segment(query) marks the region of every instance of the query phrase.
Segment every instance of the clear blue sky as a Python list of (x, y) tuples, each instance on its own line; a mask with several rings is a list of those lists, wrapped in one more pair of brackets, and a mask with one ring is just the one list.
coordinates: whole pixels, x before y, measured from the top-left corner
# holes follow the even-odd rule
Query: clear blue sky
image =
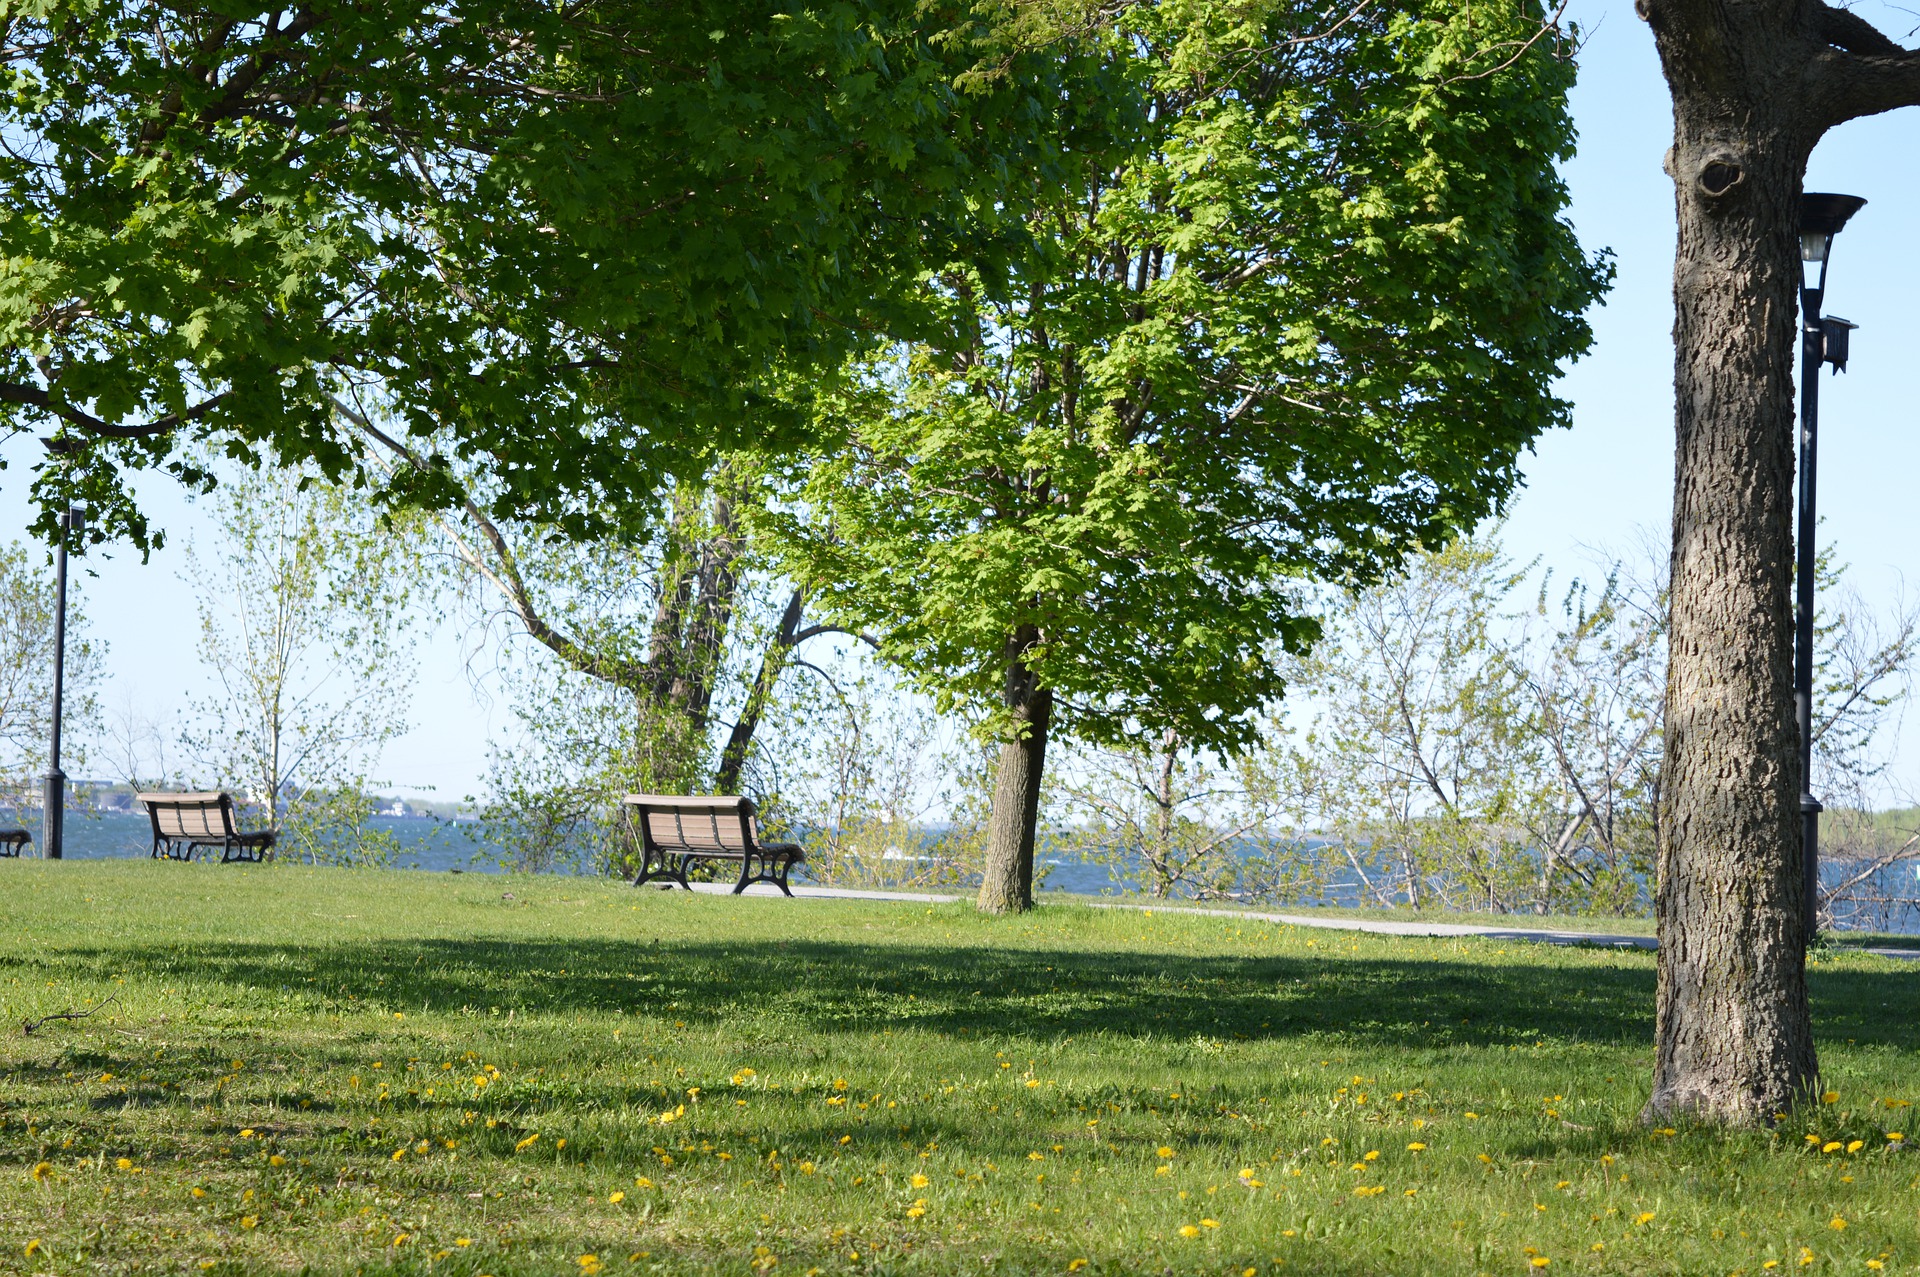
[[(1576, 405), (1574, 427), (1541, 440), (1511, 512), (1506, 536), (1514, 556), (1589, 571), (1587, 547), (1626, 548), (1641, 528), (1665, 542), (1672, 488), (1671, 295), (1674, 193), (1659, 165), (1671, 134), (1670, 116), (1650, 34), (1626, 0), (1576, 0), (1568, 15), (1588, 32), (1574, 102), (1581, 152), (1568, 169), (1574, 220), (1586, 245), (1613, 249), (1619, 272), (1615, 290), (1594, 317), (1596, 349), (1565, 378), (1565, 393)], [(1821, 501), (1826, 537), (1836, 543), (1868, 600), (1890, 601), (1911, 578), (1920, 589), (1920, 536), (1910, 520), (1920, 449), (1914, 404), (1920, 397), (1920, 256), (1913, 247), (1920, 216), (1920, 109), (1845, 125), (1823, 141), (1812, 162), (1808, 188), (1858, 194), (1871, 201), (1838, 240), (1829, 286), (1827, 310), (1858, 322), (1850, 372), (1822, 379)], [(98, 577), (86, 583), (97, 635), (111, 645), (109, 702), (129, 695), (150, 713), (180, 708), (204, 680), (194, 652), (195, 618), (179, 608), (176, 574), (196, 521), (192, 510), (166, 484), (148, 483), (150, 507), (175, 541), (144, 568), (131, 553), (89, 560)], [(400, 789), (431, 787), (438, 798), (457, 798), (478, 790), (487, 738), (508, 726), (504, 706), (478, 704), (470, 692), (458, 636), (443, 633), (422, 656), (413, 720), (424, 725), (390, 750), (381, 772)], [(27, 471), (40, 450), (32, 440), (15, 439), (4, 447), (10, 467), (0, 478), (0, 529), (24, 527)], [(1916, 19), (1902, 10), (1871, 0), (1855, 10), (1897, 39), (1907, 40)]]

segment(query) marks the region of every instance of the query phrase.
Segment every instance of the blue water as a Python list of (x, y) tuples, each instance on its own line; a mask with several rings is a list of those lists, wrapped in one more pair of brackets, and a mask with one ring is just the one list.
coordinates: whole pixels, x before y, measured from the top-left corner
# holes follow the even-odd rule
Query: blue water
[[(454, 869), (485, 871), (497, 869), (483, 845), (471, 835), (475, 827), (468, 823), (419, 818), (373, 816), (367, 823), (373, 831), (390, 834), (402, 849), (394, 862), (403, 867), (443, 871)], [(64, 854), (67, 859), (113, 859), (149, 856), (152, 840), (150, 820), (144, 813), (68, 811), (64, 826)], [(16, 816), (0, 814), (0, 824), (12, 824), (29, 830), (37, 853), (42, 841), (41, 823), (37, 811)]]
[[(477, 824), (432, 819), (374, 816), (368, 822), (373, 830), (391, 835), (400, 849), (393, 862), (399, 867), (434, 871), (499, 872), (498, 849), (485, 843)], [(107, 859), (147, 857), (151, 844), (151, 827), (146, 815), (120, 812), (69, 811), (65, 827), (65, 855), (71, 859)], [(1920, 935), (1920, 865), (1896, 864), (1883, 871), (1874, 885), (1881, 893), (1906, 900), (1889, 910), (1840, 919), (1841, 929), (1879, 930)], [(1123, 893), (1132, 890), (1106, 866), (1063, 857), (1046, 858), (1042, 891), (1092, 895)], [(37, 813), (23, 813), (17, 818), (0, 811), (0, 825), (23, 825), (33, 835), (36, 855), (42, 838)], [(1344, 906), (1362, 905), (1357, 892), (1331, 884), (1317, 903)], [(1846, 865), (1829, 862), (1822, 866), (1836, 881), (1845, 875)], [(795, 876), (805, 878), (804, 867)]]

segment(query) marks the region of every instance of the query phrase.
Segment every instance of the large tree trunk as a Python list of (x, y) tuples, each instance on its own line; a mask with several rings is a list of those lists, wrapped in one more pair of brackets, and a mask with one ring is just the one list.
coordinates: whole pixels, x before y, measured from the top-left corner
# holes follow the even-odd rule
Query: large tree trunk
[(1741, 75), (1706, 74), (1699, 33), (1668, 31), (1657, 4), (1651, 14), (1674, 97), (1676, 135), (1666, 166), (1676, 184), (1679, 234), (1675, 273), (1676, 465), (1662, 826), (1656, 904), (1659, 938), (1655, 1077), (1646, 1120), (1687, 1117), (1738, 1124), (1772, 1121), (1815, 1085), (1816, 1065), (1806, 993), (1798, 797), (1802, 787), (1792, 706), (1792, 526), (1795, 420), (1791, 374), (1798, 305), (1798, 208), (1802, 176), (1813, 139), (1803, 105), (1763, 37), (1752, 40)]
[(1906, 50), (1854, 12), (1813, 0), (1636, 0), (1636, 11), (1651, 24), (1674, 105), (1675, 143), (1666, 165), (1677, 189), (1679, 236), (1675, 281), (1677, 438), (1670, 646), (1657, 908), (1660, 937), (1656, 1068), (1648, 1120), (1683, 1115), (1727, 1122), (1767, 1122), (1813, 1088), (1817, 1076), (1803, 970), (1804, 918), (1797, 803), (1802, 784), (1790, 705), (1793, 418), (1790, 371), (1796, 314), (1798, 199), (1807, 158), (1822, 132), (1845, 120), (1920, 103), (1920, 52)]
[(1032, 907), (1033, 866), (1040, 794), (1053, 696), (1026, 667), (1021, 655), (1037, 640), (1037, 633), (1023, 631), (1011, 644), (1005, 698), (1018, 735), (1002, 744), (988, 825), (985, 872), (978, 900), (980, 910), (992, 913), (1021, 912)]

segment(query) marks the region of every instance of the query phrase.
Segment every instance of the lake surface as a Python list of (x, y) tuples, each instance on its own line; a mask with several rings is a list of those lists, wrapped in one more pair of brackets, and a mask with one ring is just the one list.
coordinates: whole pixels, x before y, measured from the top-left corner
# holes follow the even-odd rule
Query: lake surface
[[(403, 870), (499, 872), (495, 849), (481, 840), (479, 827), (471, 822), (378, 816), (369, 819), (372, 829), (391, 835), (400, 848), (396, 862)], [(151, 850), (151, 824), (144, 814), (72, 810), (66, 817), (65, 850), (69, 859), (108, 859), (145, 857)], [(1842, 928), (1920, 934), (1920, 865), (1909, 863), (1892, 865), (1878, 874), (1873, 885), (1880, 894), (1902, 900), (1893, 907), (1842, 921)], [(1046, 858), (1043, 891), (1090, 895), (1121, 894), (1128, 889), (1105, 865), (1058, 857)], [(1324, 904), (1350, 907), (1362, 904), (1357, 891), (1336, 885), (1325, 893)], [(1847, 875), (1846, 865), (1825, 861), (1822, 874), (1835, 882)], [(34, 835), (37, 850), (40, 833), (38, 814), (29, 813), (21, 823)], [(0, 823), (17, 823), (1, 814)], [(794, 876), (804, 879), (804, 866)]]

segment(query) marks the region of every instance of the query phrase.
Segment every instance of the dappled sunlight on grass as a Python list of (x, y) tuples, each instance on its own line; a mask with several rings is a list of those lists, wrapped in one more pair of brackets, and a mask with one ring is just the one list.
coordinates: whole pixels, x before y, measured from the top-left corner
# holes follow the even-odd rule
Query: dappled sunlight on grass
[(1852, 955), (1822, 961), (1813, 974), (1831, 1101), (1790, 1117), (1775, 1134), (1639, 1128), (1651, 1039), (1652, 957), (1642, 952), (1352, 935), (1232, 919), (1052, 906), (1024, 919), (983, 919), (966, 907), (689, 896), (579, 880), (164, 865), (20, 863), (0, 901), (0, 1014), (13, 1023), (72, 1008), (96, 1014), (9, 1035), (0, 1063), (0, 1146), (16, 1180), (0, 1198), (0, 1263), (30, 1271), (294, 1269), (477, 1273), (1084, 1271), (1442, 1273), (1553, 1271), (1911, 1271), (1919, 1260), (1907, 1105), (1920, 1096), (1912, 968)]

